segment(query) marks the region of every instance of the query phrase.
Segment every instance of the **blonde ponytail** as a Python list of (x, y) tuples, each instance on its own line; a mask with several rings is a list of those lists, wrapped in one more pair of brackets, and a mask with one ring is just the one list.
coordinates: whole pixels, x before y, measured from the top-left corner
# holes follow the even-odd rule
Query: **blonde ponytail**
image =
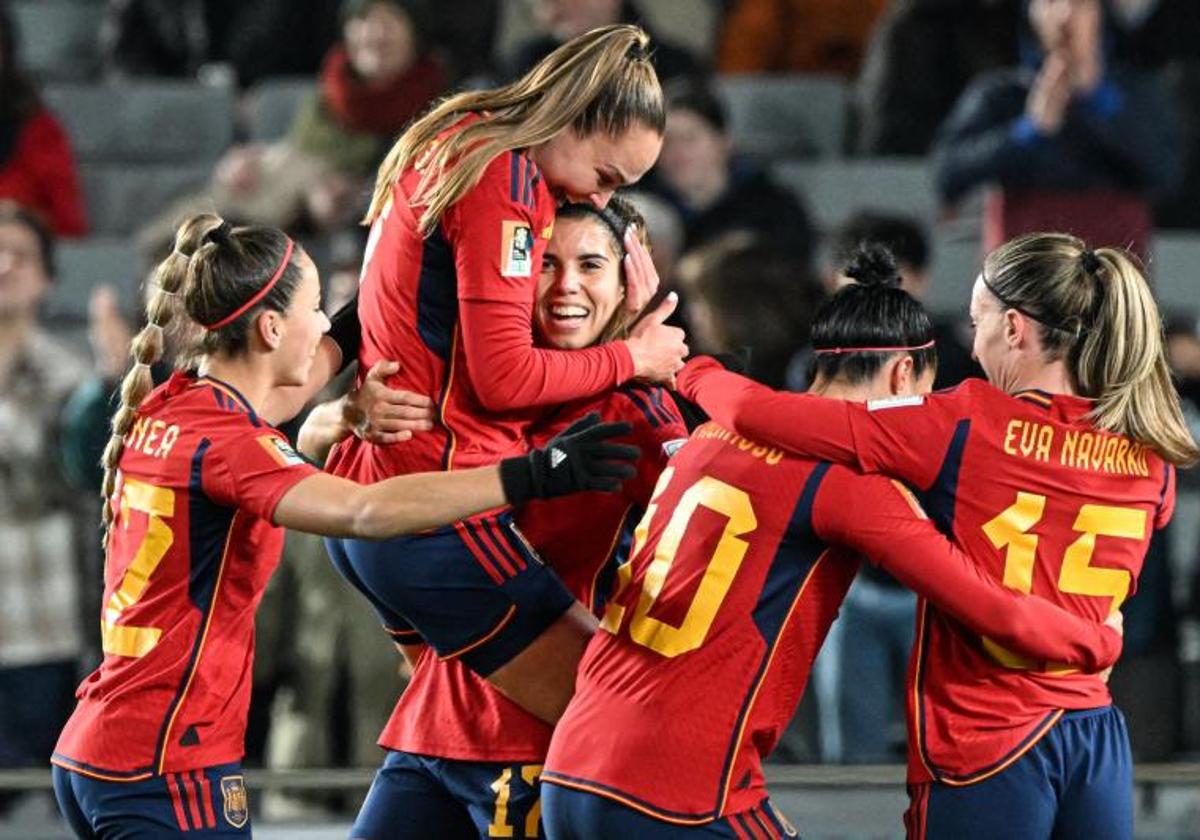
[(182, 307), (182, 299), (193, 256), (207, 233), (220, 225), (222, 220), (217, 216), (205, 214), (191, 218), (178, 229), (172, 253), (157, 267), (151, 281), (156, 288), (146, 305), (147, 323), (131, 342), (131, 355), (134, 363), (123, 379), (120, 389), (121, 404), (111, 420), (111, 434), (102, 457), (104, 472), (102, 495), (104, 501), (102, 518), (106, 533), (112, 522), (119, 500), (112, 498), (116, 490), (118, 465), (124, 448), (124, 440), (132, 428), (141, 403), (154, 387), (150, 368), (162, 358), (165, 347), (165, 331)]
[[(409, 198), (410, 206), (424, 206), (419, 228), (426, 236), (436, 227), (446, 209), (477, 184), (488, 164), (502, 152), (539, 146), (569, 128), (585, 136), (600, 130), (616, 137), (633, 125), (644, 125), (662, 134), (665, 124), (662, 90), (649, 59), (650, 37), (637, 26), (619, 24), (595, 29), (563, 44), (517, 81), (493, 90), (459, 93), (438, 103), (400, 136), (379, 168), (373, 197), (364, 221), (369, 224), (381, 215), (402, 172), (412, 165), (422, 174), (416, 190)], [(438, 135), (472, 112), (484, 117), (436, 144)]]
[(1049, 359), (1064, 359), (1079, 394), (1097, 401), (1090, 417), (1096, 427), (1129, 437), (1155, 450), (1164, 460), (1179, 466), (1190, 466), (1200, 460), (1200, 450), (1187, 427), (1168, 366), (1162, 320), (1150, 288), (1135, 258), (1123, 249), (1107, 248), (1090, 251), (1082, 240), (1066, 234), (1034, 233), (1017, 237), (994, 250), (985, 261), (982, 280), (1007, 308), (1018, 310), (1039, 324), (1041, 344)]
[(1125, 251), (1105, 248), (1094, 252), (1100, 264), (1094, 274), (1100, 295), (1095, 324), (1082, 334), (1073, 368), (1082, 393), (1097, 398), (1092, 418), (1098, 428), (1114, 431), (1150, 445), (1167, 461), (1180, 466), (1190, 466), (1200, 460), (1200, 451), (1188, 429), (1167, 362), (1164, 330), (1158, 308), (1143, 274)]

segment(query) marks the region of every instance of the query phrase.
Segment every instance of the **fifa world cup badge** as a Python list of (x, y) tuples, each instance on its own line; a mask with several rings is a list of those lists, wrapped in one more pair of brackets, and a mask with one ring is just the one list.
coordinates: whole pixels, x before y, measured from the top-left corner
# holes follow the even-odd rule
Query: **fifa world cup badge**
[(502, 225), (501, 275), (505, 277), (531, 277), (534, 244), (532, 230), (526, 222), (505, 220)]
[(242, 828), (247, 822), (249, 817), (247, 795), (243, 776), (222, 777), (220, 781), (220, 787), (223, 799), (223, 811), (226, 821), (235, 828)]

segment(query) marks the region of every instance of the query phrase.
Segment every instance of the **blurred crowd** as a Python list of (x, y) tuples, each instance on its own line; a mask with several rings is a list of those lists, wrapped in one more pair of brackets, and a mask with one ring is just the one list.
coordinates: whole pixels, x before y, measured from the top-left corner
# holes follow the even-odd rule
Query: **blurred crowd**
[[(693, 349), (746, 356), (752, 376), (775, 387), (803, 389), (810, 369), (799, 317), (843, 281), (837, 267), (863, 241), (888, 244), (902, 268), (905, 287), (920, 299), (931, 294), (934, 231), (945, 224), (972, 228), (985, 249), (1030, 230), (1064, 229), (1099, 245), (1128, 246), (1150, 261), (1157, 230), (1200, 228), (1200, 4), (1188, 0), (289, 0), (71, 0), (94, 8), (96, 66), (85, 80), (25, 66), (18, 23), (38, 0), (0, 1), (0, 576), (0, 767), (44, 766), (80, 676), (97, 660), (96, 616), (101, 585), (98, 455), (137, 316), (124, 291), (169, 249), (174, 223), (185, 213), (212, 208), (233, 222), (279, 225), (300, 238), (319, 261), (332, 307), (352, 295), (364, 240), (360, 220), (376, 168), (395, 136), (434, 99), (452, 90), (511, 80), (568, 38), (608, 22), (637, 21), (650, 30), (669, 106), (664, 147), (656, 168), (631, 196), (645, 217), (663, 286), (678, 290)], [(283, 768), (378, 764), (373, 742), (404, 679), (395, 653), (366, 610), (332, 572), (317, 540), (291, 534), (282, 568), (262, 610), (249, 760)], [(89, 217), (78, 145), (42, 93), (61, 80), (112, 85), (157, 78), (231, 90), (236, 101), (234, 139), (202, 181), (145, 211), (130, 239), (141, 259), (124, 278), (93, 278), (84, 324), (47, 320), (44, 305), (57, 283), (56, 242), (66, 248), (104, 220)], [(915, 599), (887, 576), (868, 568), (856, 583), (818, 665), (815, 689), (780, 751), (782, 760), (867, 762), (902, 759), (902, 691)], [(853, 211), (829, 225), (813, 197), (779, 179), (776, 157), (739, 145), (729, 79), (835, 78), (848, 92), (839, 159), (925, 161), (939, 206), (933, 217), (899, 213), (860, 188)], [(1126, 648), (1111, 685), (1129, 718), (1135, 752), (1145, 761), (1200, 754), (1200, 574), (1193, 547), (1167, 535), (1154, 549), (1126, 613)], [(954, 314), (938, 314), (939, 388), (980, 373), (970, 358), (964, 299)], [(1173, 362), (1193, 407), (1200, 404), (1200, 345), (1193, 313), (1183, 312), (1169, 324)], [(305, 80), (279, 136), (266, 138), (249, 126), (265, 83), (282, 77)], [(309, 798), (274, 802), (281, 814), (338, 805)]]

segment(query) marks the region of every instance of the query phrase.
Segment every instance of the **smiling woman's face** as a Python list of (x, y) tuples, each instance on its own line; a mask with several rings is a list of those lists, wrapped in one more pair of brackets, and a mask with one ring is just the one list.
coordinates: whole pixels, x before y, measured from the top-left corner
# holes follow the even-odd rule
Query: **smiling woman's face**
[(537, 287), (535, 324), (543, 343), (561, 349), (578, 349), (590, 346), (598, 340), (625, 297), (621, 275), (621, 258), (610, 230), (599, 218), (582, 217), (556, 220), (553, 236), (548, 245)]

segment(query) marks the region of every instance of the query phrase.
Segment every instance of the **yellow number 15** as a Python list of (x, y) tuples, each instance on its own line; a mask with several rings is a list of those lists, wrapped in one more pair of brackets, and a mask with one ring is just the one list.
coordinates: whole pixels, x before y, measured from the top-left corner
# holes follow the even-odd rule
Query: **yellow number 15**
[[(1138, 540), (1144, 539), (1148, 517), (1144, 510), (1091, 504), (1080, 507), (1072, 528), (1081, 534), (1065, 551), (1057, 584), (1060, 592), (1110, 598), (1109, 613), (1116, 612), (1128, 594), (1133, 577), (1127, 570), (1092, 566), (1091, 562), (1098, 536)], [(1015, 502), (983, 526), (983, 531), (995, 548), (1005, 550), (1004, 586), (1028, 594), (1032, 589), (1034, 567), (1039, 537), (1031, 530), (1043, 517), (1047, 498), (1041, 495), (1019, 491)], [(1013, 668), (1027, 669), (1035, 667), (1034, 663), (984, 638), (983, 646), (1000, 664)]]
[[(629, 634), (634, 641), (667, 657), (673, 657), (701, 647), (718, 611), (738, 572), (750, 544), (741, 537), (757, 528), (757, 521), (749, 495), (744, 491), (706, 475), (694, 483), (683, 493), (656, 546), (653, 559), (647, 568), (629, 626)], [(698, 507), (704, 507), (727, 518), (726, 524), (681, 623), (677, 626), (650, 616), (649, 612), (661, 594), (690, 521)], [(656, 503), (672, 479), (675, 468), (666, 468), (660, 476), (645, 515), (637, 527), (630, 558), (636, 556), (645, 544), (650, 524), (659, 509)], [(609, 605), (601, 625), (607, 631), (617, 633), (626, 610), (613, 599)], [(630, 583), (632, 565), (627, 562), (619, 568), (617, 587), (618, 594)]]

